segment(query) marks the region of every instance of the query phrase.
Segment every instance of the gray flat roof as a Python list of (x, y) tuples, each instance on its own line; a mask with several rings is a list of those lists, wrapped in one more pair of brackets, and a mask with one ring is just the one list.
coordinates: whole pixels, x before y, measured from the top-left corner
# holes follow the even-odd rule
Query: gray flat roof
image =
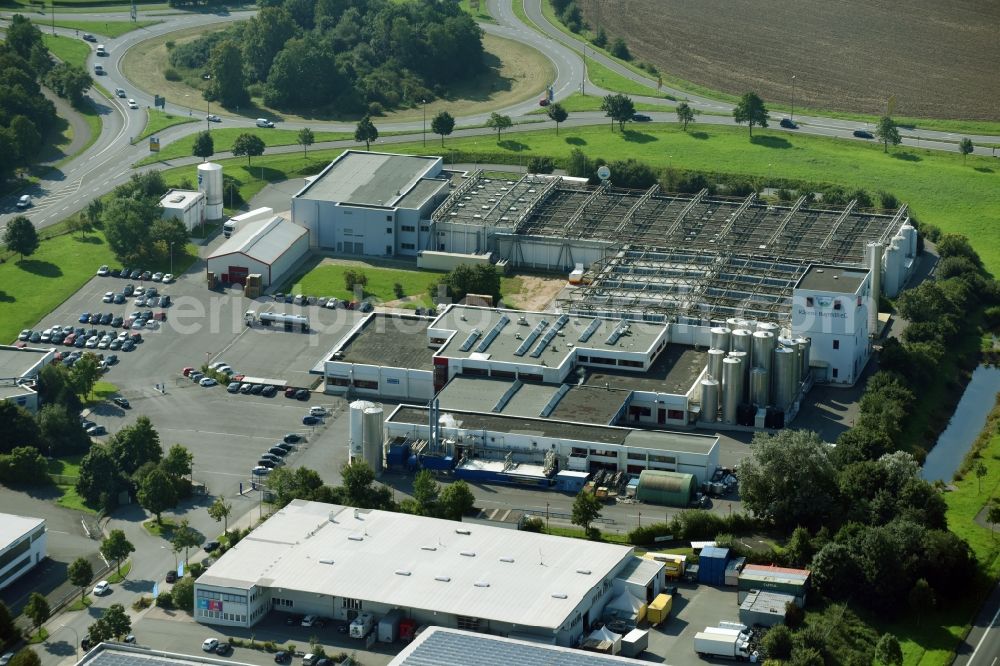
[(296, 194), (296, 198), (363, 205), (394, 207), (422, 177), (438, 175), (429, 171), (441, 158), (353, 151), (348, 150), (335, 160), (309, 184)]
[(0, 378), (21, 378), (43, 359), (51, 350), (31, 347), (18, 348), (11, 346), (0, 346)]
[(241, 662), (230, 659), (218, 659), (207, 656), (179, 654), (144, 649), (137, 646), (109, 643), (101, 643), (86, 654), (79, 664), (83, 666), (195, 666), (205, 664), (220, 666), (235, 664), (239, 666), (244, 666), (247, 662)]
[(20, 516), (12, 514), (0, 513), (0, 549), (5, 549), (11, 544), (45, 523), (44, 518), (39, 518)]
[(390, 662), (389, 666), (605, 666), (612, 664), (648, 664), (648, 662), (568, 648), (441, 627), (430, 627), (405, 648)]
[(348, 363), (431, 370), (435, 350), (428, 346), (426, 332), (430, 319), (413, 315), (404, 315), (375, 312), (368, 316), (350, 335), (348, 340), (337, 346), (343, 354), (343, 358), (328, 360), (336, 360)]
[(394, 205), (401, 208), (416, 209), (420, 208), (423, 204), (437, 193), (443, 189), (447, 189), (449, 185), (449, 181), (445, 179), (433, 178), (421, 178), (410, 191), (405, 193)]
[(800, 279), (795, 288), (832, 292), (855, 293), (868, 275), (869, 271), (865, 269), (860, 269), (841, 266), (812, 264)]
[[(460, 428), (468, 430), (484, 430), (501, 433), (525, 434), (587, 442), (617, 444), (644, 448), (695, 453), (708, 453), (718, 440), (715, 436), (655, 430), (634, 430), (630, 428), (567, 422), (550, 419), (533, 418), (457, 410), (442, 409), (442, 413), (452, 414)], [(427, 408), (409, 405), (401, 405), (387, 418), (388, 422), (425, 426), (427, 422)]]
[[(664, 325), (640, 322), (629, 322), (627, 332), (619, 336), (612, 336), (621, 321), (616, 319), (603, 319), (585, 316), (497, 309), (457, 305), (449, 308), (432, 323), (431, 328), (457, 332), (441, 350), (438, 355), (455, 358), (486, 358), (490, 360), (529, 365), (561, 366), (574, 348), (585, 355), (584, 350), (615, 352), (647, 353), (664, 330)], [(533, 356), (540, 346), (546, 334), (558, 326), (561, 316), (566, 323), (537, 356)], [(492, 329), (499, 324), (504, 316), (509, 320), (485, 349), (479, 350)], [(481, 333), (473, 345), (464, 351), (460, 349), (475, 329)], [(537, 329), (541, 332), (520, 355), (515, 354)]]
[(550, 415), (554, 419), (605, 425), (609, 425), (631, 392), (622, 390), (610, 390), (589, 386), (573, 386), (561, 399)]
[(648, 371), (643, 373), (587, 368), (588, 372), (584, 382), (586, 386), (602, 388), (606, 385), (613, 389), (645, 391), (673, 394), (686, 394), (702, 371), (707, 363), (707, 353), (688, 346), (670, 343), (662, 350)]

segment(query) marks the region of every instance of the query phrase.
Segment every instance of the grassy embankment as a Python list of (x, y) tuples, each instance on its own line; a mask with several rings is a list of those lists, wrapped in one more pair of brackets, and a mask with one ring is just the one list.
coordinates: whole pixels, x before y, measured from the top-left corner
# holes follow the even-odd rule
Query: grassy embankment
[[(126, 33), (160, 23), (160, 20), (130, 21), (97, 21), (56, 19), (54, 23), (55, 27), (71, 30), (76, 30), (82, 33), (92, 33), (98, 37), (116, 38)], [(37, 18), (31, 20), (43, 31), (53, 25), (50, 19)], [(85, 46), (87, 42), (82, 42)]]
[[(214, 127), (211, 131), (215, 153), (230, 152), (237, 137), (245, 133), (259, 136), (268, 147), (297, 144), (298, 130), (290, 130), (259, 128), (222, 128)], [(137, 167), (191, 156), (197, 134), (193, 134), (181, 138), (161, 148), (160, 152), (149, 156), (138, 162)], [(314, 138), (316, 142), (332, 141), (352, 139), (354, 134), (344, 132), (314, 131)]]
[[(133, 144), (164, 130), (170, 127), (174, 126), (198, 121), (198, 119), (191, 117), (172, 114), (155, 109), (147, 108), (147, 121), (144, 130), (139, 136), (134, 139)], [(190, 144), (193, 146), (193, 137)]]
[[(49, 51), (60, 60), (85, 69), (90, 50), (86, 43), (67, 37), (43, 33), (43, 42)], [(90, 136), (86, 143), (82, 145), (76, 154), (81, 153), (94, 143), (100, 135), (102, 127), (100, 117), (92, 104), (85, 103), (84, 107), (75, 109), (84, 119), (88, 126)], [(72, 139), (72, 126), (67, 124), (70, 129), (68, 133), (68, 141), (56, 145), (67, 145)], [(72, 157), (75, 155), (68, 155), (64, 160)]]

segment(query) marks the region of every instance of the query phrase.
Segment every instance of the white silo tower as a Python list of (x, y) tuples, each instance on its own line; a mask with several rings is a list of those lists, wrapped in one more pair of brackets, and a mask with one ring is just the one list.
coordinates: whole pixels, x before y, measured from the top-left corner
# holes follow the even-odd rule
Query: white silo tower
[(217, 220), (223, 218), (223, 174), (222, 165), (215, 163), (207, 162), (198, 165), (197, 169), (198, 183), (198, 189), (205, 194), (206, 204), (205, 214), (207, 220)]

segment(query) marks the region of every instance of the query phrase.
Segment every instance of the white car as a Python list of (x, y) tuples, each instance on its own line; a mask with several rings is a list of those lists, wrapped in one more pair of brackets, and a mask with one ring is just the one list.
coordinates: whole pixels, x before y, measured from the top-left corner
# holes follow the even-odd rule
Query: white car
[(102, 301), (106, 303), (110, 303), (113, 302), (114, 296), (114, 292), (110, 291), (105, 293), (102, 299)]
[[(304, 617), (301, 622), (301, 626), (304, 627), (322, 626), (319, 616), (310, 614)], [(311, 655), (306, 655), (307, 658)]]
[(174, 280), (174, 276), (170, 273), (165, 273), (162, 279), (163, 284), (164, 283), (169, 283), (173, 281)]
[(263, 466), (255, 466), (251, 471), (253, 475), (258, 476), (265, 476), (269, 474), (271, 470), (270, 468)]
[(204, 640), (202, 646), (203, 651), (208, 652), (213, 652), (217, 647), (219, 643), (218, 639), (212, 637)]
[(110, 272), (109, 266), (105, 265), (101, 265), (103, 266), (100, 266), (97, 272), (98, 277), (99, 276), (108, 276)]
[(160, 272), (155, 272), (151, 277), (151, 279), (155, 282), (161, 282), (163, 279), (164, 275)]
[(203, 377), (199, 382), (200, 385), (204, 387), (211, 387), (217, 385), (217, 381), (211, 377)]
[(85, 347), (89, 349), (94, 349), (98, 347), (99, 339), (96, 335), (89, 338), (85, 344)]
[(206, 116), (206, 120), (212, 122), (221, 122), (221, 118), (218, 115), (214, 114), (209, 114)]
[(98, 582), (93, 589), (93, 595), (100, 596), (110, 592), (110, 584), (107, 580), (103, 580)]
[(148, 330), (155, 330), (159, 328), (159, 323), (155, 320), (150, 319), (145, 324), (145, 328)]
[(13, 658), (15, 656), (15, 652), (9, 652), (3, 654), (0, 658), (0, 666), (6, 666)]
[(317, 416), (322, 417), (327, 415), (327, 412), (325, 408), (321, 406), (311, 406), (309, 413), (312, 416)]
[(216, 361), (208, 365), (209, 369), (215, 370), (223, 366), (228, 365), (223, 361)]
[(20, 196), (15, 206), (19, 209), (24, 209), (28, 208), (31, 204), (31, 199), (30, 195), (27, 194)]
[(130, 98), (129, 100), (128, 98), (128, 105), (130, 109), (138, 109), (139, 107), (135, 100)]

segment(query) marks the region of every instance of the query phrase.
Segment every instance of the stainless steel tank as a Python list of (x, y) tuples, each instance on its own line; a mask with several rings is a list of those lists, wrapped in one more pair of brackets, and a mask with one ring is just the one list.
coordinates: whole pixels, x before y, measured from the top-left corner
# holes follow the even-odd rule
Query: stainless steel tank
[(711, 329), (711, 348), (723, 350), (728, 352), (730, 349), (730, 341), (731, 331), (729, 328), (721, 327), (716, 327)]
[(719, 349), (710, 349), (708, 352), (708, 361), (707, 365), (709, 375), (713, 378), (721, 381), (723, 368), (722, 362), (726, 355), (726, 351)]
[(773, 404), (786, 411), (794, 399), (796, 383), (796, 364), (798, 360), (796, 350), (786, 347), (778, 347), (774, 353), (773, 382)]
[(723, 360), (723, 394), (722, 421), (727, 424), (736, 424), (737, 408), (741, 401), (744, 385), (744, 376), (741, 358), (730, 357)]
[(701, 406), (700, 421), (704, 423), (715, 423), (718, 419), (720, 381), (715, 379), (704, 379), (701, 383)]
[(758, 331), (753, 334), (753, 349), (751, 359), (753, 367), (760, 368), (770, 371), (772, 363), (772, 354), (776, 345), (775, 338), (772, 332), (766, 331)]
[(747, 396), (747, 387), (749, 379), (750, 359), (750, 355), (746, 352), (734, 351), (729, 354), (729, 358), (736, 358), (740, 359), (742, 365), (741, 366), (743, 372), (742, 389), (738, 399), (740, 403), (746, 402)]
[(732, 331), (731, 338), (732, 343), (731, 347), (731, 351), (747, 352), (749, 354), (752, 349), (752, 332), (747, 329), (737, 329)]
[(762, 321), (756, 323), (756, 331), (765, 331), (770, 332), (776, 337), (778, 337), (780, 333), (780, 328), (777, 324), (770, 322)]
[(753, 368), (750, 372), (750, 379), (749, 402), (760, 408), (769, 405), (770, 385), (769, 371), (763, 368)]
[(801, 362), (800, 371), (800, 380), (804, 381), (807, 377), (810, 371), (811, 338), (797, 338), (796, 342), (800, 351), (800, 358)]

